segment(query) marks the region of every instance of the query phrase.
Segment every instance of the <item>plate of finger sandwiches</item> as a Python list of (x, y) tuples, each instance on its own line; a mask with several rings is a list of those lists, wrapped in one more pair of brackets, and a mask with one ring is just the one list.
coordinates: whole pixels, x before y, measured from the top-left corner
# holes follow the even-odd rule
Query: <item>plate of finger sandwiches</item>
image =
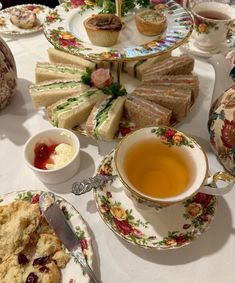
[(49, 122), (56, 127), (71, 129), (92, 138), (106, 141), (119, 139), (131, 132), (143, 127), (161, 125), (174, 126), (184, 120), (194, 104), (199, 94), (199, 81), (198, 76), (194, 74), (194, 59), (186, 54), (174, 56), (169, 53), (165, 53), (161, 56), (138, 61), (123, 62), (121, 66), (122, 74), (129, 85), (128, 92), (125, 85), (114, 81), (112, 74), (117, 66), (117, 62), (93, 62), (53, 48), (48, 48), (48, 62), (37, 62), (35, 69), (35, 82), (29, 86), (29, 92), (34, 107), (38, 108), (45, 107)]

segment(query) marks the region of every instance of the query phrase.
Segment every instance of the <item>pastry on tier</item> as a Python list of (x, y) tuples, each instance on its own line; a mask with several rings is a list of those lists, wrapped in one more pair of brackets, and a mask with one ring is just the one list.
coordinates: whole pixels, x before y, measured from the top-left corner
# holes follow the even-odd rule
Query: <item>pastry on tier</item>
[(165, 15), (156, 11), (157, 10), (144, 10), (136, 15), (135, 18), (136, 26), (139, 32), (145, 35), (150, 36), (160, 35), (166, 28), (167, 24), (167, 21)]
[(84, 21), (84, 25), (90, 40), (94, 45), (108, 47), (113, 46), (117, 41), (120, 32), (122, 28), (122, 24), (120, 18), (115, 15), (111, 14), (98, 14), (92, 16), (88, 18)]
[(12, 23), (14, 25), (20, 28), (25, 29), (30, 29), (37, 25), (37, 18), (35, 13), (29, 10), (24, 9), (20, 9), (14, 8), (10, 13), (10, 20)]

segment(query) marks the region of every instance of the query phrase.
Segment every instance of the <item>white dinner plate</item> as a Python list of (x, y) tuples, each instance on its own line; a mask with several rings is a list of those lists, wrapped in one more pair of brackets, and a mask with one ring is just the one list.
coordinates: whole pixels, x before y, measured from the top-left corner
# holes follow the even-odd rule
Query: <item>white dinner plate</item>
[[(86, 254), (89, 265), (92, 266), (92, 262), (93, 254), (91, 243), (91, 239), (89, 234), (85, 223), (81, 216), (75, 208), (69, 203), (64, 199), (56, 195), (56, 200), (66, 217), (69, 222), (79, 238), (83, 241), (84, 245), (83, 251), (85, 255)], [(62, 275), (62, 283), (74, 282), (85, 283), (89, 283), (90, 281), (89, 277), (84, 272), (80, 265), (76, 259), (76, 258), (72, 257), (64, 269), (61, 269)], [(16, 200), (25, 200), (33, 203), (38, 202), (40, 194), (43, 192), (41, 191), (28, 190), (30, 191), (24, 191), (14, 192), (3, 195), (0, 196), (0, 205), (8, 204)]]

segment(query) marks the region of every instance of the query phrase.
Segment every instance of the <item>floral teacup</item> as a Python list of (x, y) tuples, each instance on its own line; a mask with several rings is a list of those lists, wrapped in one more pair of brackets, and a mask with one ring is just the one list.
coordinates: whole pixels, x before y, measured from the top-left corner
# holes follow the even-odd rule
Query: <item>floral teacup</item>
[(205, 2), (191, 1), (189, 7), (192, 13), (194, 20), (194, 30), (192, 36), (195, 41), (195, 45), (200, 49), (204, 51), (213, 51), (221, 49), (221, 45), (225, 43), (229, 30), (235, 18), (235, 9), (228, 5), (217, 1), (207, 1)]
[(150, 206), (164, 207), (170, 205), (183, 201), (200, 191), (212, 195), (220, 195), (228, 192), (233, 188), (235, 181), (235, 177), (225, 172), (218, 172), (211, 176), (209, 173), (208, 162), (206, 155), (203, 150), (197, 142), (176, 129), (164, 126), (157, 127), (147, 127), (136, 131), (128, 135), (120, 141), (115, 150), (114, 155), (114, 161), (117, 173), (126, 190), (136, 199), (140, 202)]

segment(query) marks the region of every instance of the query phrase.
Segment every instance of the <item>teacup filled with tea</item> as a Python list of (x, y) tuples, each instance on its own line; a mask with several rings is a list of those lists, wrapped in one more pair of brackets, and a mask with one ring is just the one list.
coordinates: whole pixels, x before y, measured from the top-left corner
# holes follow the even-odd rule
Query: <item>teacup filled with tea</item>
[[(197, 142), (176, 129), (163, 126), (165, 127), (149, 127), (138, 130), (126, 136), (118, 145), (114, 154), (114, 160), (118, 176), (126, 189), (136, 198), (142, 202), (160, 206), (167, 206), (187, 199), (200, 190), (206, 193), (213, 194), (218, 194), (225, 193), (232, 189), (235, 181), (234, 177), (228, 173), (221, 172), (209, 177), (208, 161), (206, 155), (203, 150)], [(217, 187), (218, 180), (223, 181), (222, 187)]]
[(221, 45), (225, 43), (227, 35), (235, 18), (235, 9), (227, 4), (222, 3), (218, 1), (190, 1), (190, 5), (189, 7), (194, 19), (194, 30), (192, 36), (195, 41), (195, 45), (200, 49), (206, 51), (215, 51), (220, 49)]

